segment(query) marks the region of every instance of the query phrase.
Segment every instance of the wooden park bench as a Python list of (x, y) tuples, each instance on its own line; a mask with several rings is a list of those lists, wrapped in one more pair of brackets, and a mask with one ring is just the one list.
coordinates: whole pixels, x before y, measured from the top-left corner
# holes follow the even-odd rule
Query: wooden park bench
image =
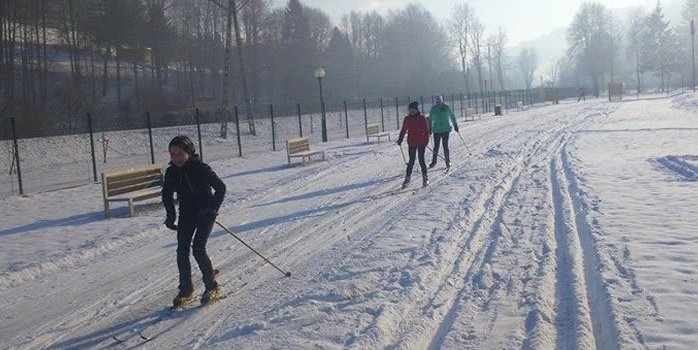
[(380, 126), (377, 124), (368, 124), (366, 128), (366, 134), (367, 142), (370, 142), (370, 138), (376, 138), (380, 142), (381, 138), (386, 137), (387, 137), (390, 142), (390, 133), (386, 132), (380, 132)]
[(522, 101), (518, 101), (517, 104), (517, 111), (524, 111), (528, 110), (530, 106), (526, 105), (524, 105)]
[(472, 107), (466, 107), (463, 111), (464, 116), (464, 120), (467, 121), (473, 120), (474, 121), (477, 114), (476, 111), (476, 109)]
[(102, 172), (102, 178), (105, 218), (109, 218), (109, 202), (128, 202), (129, 208), (130, 216), (134, 216), (134, 202), (160, 197), (163, 183), (163, 172), (161, 164), (153, 165), (113, 172)]
[(325, 155), (324, 151), (311, 151), (310, 149), (309, 138), (304, 137), (302, 138), (296, 138), (287, 140), (286, 144), (288, 160), (288, 164), (291, 165), (291, 158), (298, 157), (302, 158), (302, 162), (304, 167), (306, 164), (306, 158), (309, 162), (312, 156), (318, 154), (322, 155), (322, 160), (325, 160)]

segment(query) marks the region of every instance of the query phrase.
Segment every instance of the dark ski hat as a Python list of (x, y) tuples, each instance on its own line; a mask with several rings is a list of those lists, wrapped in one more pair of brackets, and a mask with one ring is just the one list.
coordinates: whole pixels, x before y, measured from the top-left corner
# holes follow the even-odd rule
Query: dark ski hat
[(419, 103), (416, 101), (414, 101), (410, 103), (408, 107), (410, 109), (415, 109), (419, 111)]
[(176, 146), (180, 148), (184, 151), (191, 156), (197, 156), (195, 146), (192, 140), (186, 136), (181, 135), (173, 138), (170, 142), (168, 147)]

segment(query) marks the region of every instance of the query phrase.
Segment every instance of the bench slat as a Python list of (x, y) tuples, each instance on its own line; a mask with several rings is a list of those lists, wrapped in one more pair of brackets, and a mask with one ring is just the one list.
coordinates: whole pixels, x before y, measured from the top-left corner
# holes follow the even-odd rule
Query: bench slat
[(152, 166), (138, 168), (134, 168), (123, 171), (113, 172), (108, 172), (104, 173), (104, 176), (111, 181), (121, 181), (136, 177), (142, 176), (146, 174), (162, 174), (162, 170), (160, 166), (156, 165)]
[(380, 133), (380, 126), (377, 124), (370, 124), (368, 125), (367, 126), (367, 135), (375, 135)]
[(132, 200), (137, 201), (141, 199), (153, 198), (161, 196), (161, 190), (153, 188), (149, 190), (148, 189), (144, 190), (136, 191), (109, 197), (106, 198), (107, 201), (111, 201), (115, 202)]
[(159, 180), (155, 180), (148, 182), (141, 182), (127, 186), (122, 187), (115, 189), (109, 189), (107, 194), (109, 198), (110, 197), (120, 195), (126, 193), (138, 191), (151, 188), (162, 187), (162, 180), (158, 179)]
[(301, 152), (289, 155), (291, 158), (296, 157), (302, 157), (314, 155), (323, 153), (323, 151), (303, 151), (305, 152)]
[(310, 146), (309, 139), (304, 137), (305, 138), (299, 138), (291, 139), (287, 141), (287, 153), (290, 155), (297, 154), (303, 152), (310, 151)]
[(147, 183), (158, 180), (162, 180), (162, 174), (147, 174), (149, 175), (144, 175), (127, 179), (121, 181), (117, 181), (109, 180), (108, 185), (110, 190), (115, 189), (131, 186), (135, 184), (143, 183)]

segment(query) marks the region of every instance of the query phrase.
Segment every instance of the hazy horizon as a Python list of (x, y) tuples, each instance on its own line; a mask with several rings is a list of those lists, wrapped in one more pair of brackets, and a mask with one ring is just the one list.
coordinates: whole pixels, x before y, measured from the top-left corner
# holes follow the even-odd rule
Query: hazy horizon
[[(471, 6), (484, 24), (488, 32), (496, 31), (499, 27), (503, 27), (507, 33), (510, 45), (515, 46), (548, 34), (559, 28), (566, 27), (572, 20), (577, 10), (584, 0), (570, 0), (566, 1), (552, 0), (534, 0), (522, 1), (500, 0), (472, 0), (464, 2)], [(398, 0), (301, 0), (303, 4), (324, 10), (330, 15), (334, 25), (338, 25), (343, 15), (348, 14), (351, 10), (361, 12), (376, 11), (382, 14), (387, 14), (392, 10), (402, 8), (411, 3), (420, 4), (430, 11), (439, 21), (448, 21), (450, 9), (455, 5), (464, 1), (448, 0), (415, 0), (407, 2)], [(611, 10), (630, 8), (641, 6), (648, 10), (656, 5), (656, 0), (596, 0)], [(287, 0), (272, 0), (272, 5), (278, 7), (287, 4)], [(672, 0), (661, 2), (665, 7), (674, 5), (677, 1)]]

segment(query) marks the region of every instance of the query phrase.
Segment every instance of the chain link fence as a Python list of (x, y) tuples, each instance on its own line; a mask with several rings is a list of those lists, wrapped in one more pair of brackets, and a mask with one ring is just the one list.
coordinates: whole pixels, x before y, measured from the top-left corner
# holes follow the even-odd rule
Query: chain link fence
[[(68, 125), (61, 125), (51, 128), (37, 128), (10, 117), (1, 118), (2, 130), (0, 144), (0, 198), (15, 195), (50, 191), (99, 182), (101, 173), (154, 163), (166, 164), (169, 160), (167, 145), (174, 136), (187, 135), (194, 139), (205, 161), (212, 161), (242, 156), (251, 157), (266, 152), (285, 152), (285, 140), (298, 137), (309, 137), (311, 144), (317, 145), (322, 142), (322, 117), (320, 103), (309, 101), (305, 103), (282, 103), (252, 106), (255, 134), (251, 133), (243, 108), (234, 107), (227, 124), (228, 138), (221, 138), (221, 124), (218, 110), (196, 109), (173, 112), (146, 111), (134, 118), (122, 118), (116, 110), (107, 108), (80, 116)], [(410, 101), (420, 101), (423, 113), (427, 114), (434, 103), (431, 96), (337, 100), (325, 101), (326, 130), (329, 142), (350, 138), (365, 139), (367, 124), (378, 124), (382, 131), (398, 131)], [(474, 108), (477, 114), (492, 113), (496, 104), (506, 110), (516, 108), (518, 102), (528, 105), (544, 102), (551, 97), (563, 99), (577, 96), (577, 89), (531, 89), (480, 94), (444, 94), (445, 101), (450, 104), (458, 116), (463, 116), (466, 108)]]

